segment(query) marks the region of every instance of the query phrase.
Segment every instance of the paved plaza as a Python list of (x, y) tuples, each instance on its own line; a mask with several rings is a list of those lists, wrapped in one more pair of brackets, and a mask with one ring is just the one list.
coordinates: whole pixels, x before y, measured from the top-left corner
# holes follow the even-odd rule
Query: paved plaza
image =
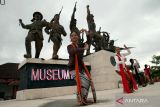
[[(76, 107), (76, 96), (74, 93), (73, 95), (69, 95), (56, 97), (46, 98), (42, 99), (28, 100), (23, 101), (13, 100), (0, 101), (0, 107)], [(115, 107), (116, 100), (117, 100), (115, 96), (119, 94), (122, 94), (122, 88), (117, 89), (111, 90), (97, 91), (97, 96), (98, 100), (96, 104), (88, 105), (86, 106), (89, 107)], [(160, 86), (160, 82), (159, 82), (152, 85), (148, 85), (145, 87), (140, 87), (139, 90), (134, 93), (128, 95), (131, 96), (146, 96), (154, 99), (155, 97), (158, 98), (159, 98), (156, 103), (159, 103), (160, 106)], [(156, 105), (149, 105), (153, 102), (150, 102), (150, 103), (146, 105), (148, 106), (142, 105), (138, 107), (160, 107)], [(91, 98), (91, 94), (89, 94), (89, 98)]]

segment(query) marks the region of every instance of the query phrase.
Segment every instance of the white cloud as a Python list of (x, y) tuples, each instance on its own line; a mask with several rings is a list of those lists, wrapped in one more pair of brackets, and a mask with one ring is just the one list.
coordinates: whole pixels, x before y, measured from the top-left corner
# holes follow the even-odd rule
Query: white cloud
[[(159, 13), (160, 7), (160, 0), (126, 0), (120, 1), (114, 0), (6, 0), (6, 5), (0, 7), (0, 13), (1, 17), (0, 22), (0, 51), (1, 49), (0, 58), (0, 64), (8, 62), (19, 62), (23, 60), (23, 55), (25, 51), (24, 41), (28, 31), (21, 28), (18, 23), (18, 19), (22, 18), (24, 23), (27, 24), (31, 23), (32, 15), (34, 11), (40, 11), (43, 15), (46, 20), (49, 21), (53, 18), (54, 14), (58, 13), (63, 5), (64, 8), (61, 15), (60, 22), (64, 27), (67, 32), (67, 37), (63, 37), (63, 41), (62, 46), (59, 52), (59, 56), (64, 59), (68, 58), (68, 54), (66, 48), (70, 42), (69, 35), (70, 31), (69, 30), (69, 25), (70, 19), (73, 9), (74, 3), (77, 1), (77, 12), (76, 10), (77, 26), (80, 28), (87, 28), (86, 15), (86, 5), (88, 4), (90, 5), (91, 13), (93, 13), (95, 17), (95, 21), (97, 26), (97, 31), (101, 26), (103, 30), (108, 31), (111, 35), (111, 39), (119, 39), (116, 41), (116, 45), (123, 46), (123, 44), (130, 46), (137, 47), (131, 50), (132, 54), (128, 59), (133, 57), (138, 59), (141, 64), (142, 65), (149, 62), (152, 56), (153, 55), (158, 53), (160, 49), (159, 44), (160, 36), (160, 32), (159, 27), (160, 23), (159, 21), (160, 17)], [(50, 59), (52, 55), (52, 42), (48, 43), (47, 44), (48, 36), (44, 32), (44, 46), (41, 52), (41, 57), (46, 59)], [(32, 43), (33, 57), (34, 55), (34, 43)]]

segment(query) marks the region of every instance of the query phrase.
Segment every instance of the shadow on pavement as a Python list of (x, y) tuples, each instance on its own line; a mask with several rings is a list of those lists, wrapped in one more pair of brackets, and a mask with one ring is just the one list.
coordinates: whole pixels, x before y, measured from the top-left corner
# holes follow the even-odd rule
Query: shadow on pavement
[[(46, 103), (38, 107), (77, 107), (77, 100), (75, 99), (62, 99), (64, 100), (59, 100)], [(103, 99), (105, 100), (98, 100), (96, 104), (97, 105), (99, 103), (106, 103), (111, 101), (107, 99)], [(95, 105), (95, 104), (94, 103), (94, 105)], [(86, 106), (87, 106), (87, 105), (86, 104)]]

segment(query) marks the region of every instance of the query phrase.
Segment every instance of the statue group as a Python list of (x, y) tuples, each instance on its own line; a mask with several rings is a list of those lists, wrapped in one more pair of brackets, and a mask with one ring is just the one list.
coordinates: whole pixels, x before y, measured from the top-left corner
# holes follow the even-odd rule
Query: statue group
[[(43, 33), (42, 29), (45, 28), (45, 30), (44, 30), (49, 36), (48, 42), (52, 41), (53, 43), (53, 50), (52, 59), (59, 59), (58, 52), (62, 44), (62, 39), (61, 35), (66, 36), (67, 34), (63, 26), (59, 24), (60, 15), (62, 11), (63, 7), (62, 8), (58, 14), (56, 14), (50, 22), (48, 22), (45, 20), (43, 20), (43, 15), (39, 12), (34, 12), (33, 15), (33, 19), (30, 21), (33, 23), (25, 25), (22, 21), (22, 19), (19, 19), (19, 22), (23, 29), (28, 29), (29, 31), (25, 39), (26, 54), (24, 54), (24, 57), (27, 58), (32, 58), (31, 49), (31, 42), (34, 41), (35, 41), (35, 58), (39, 58), (41, 50), (43, 46)], [(85, 31), (87, 40), (86, 42), (89, 46), (89, 49), (88, 49), (86, 54), (89, 55), (90, 53), (90, 48), (91, 44), (94, 48), (95, 50), (95, 52), (102, 50), (106, 50), (114, 52), (115, 48), (114, 44), (114, 40), (110, 40), (110, 36), (108, 32), (101, 31), (101, 26), (100, 28), (97, 32), (96, 29), (96, 25), (94, 19), (94, 15), (90, 13), (89, 5), (86, 6), (87, 10), (87, 18), (86, 18), (88, 26), (88, 30), (84, 29), (79, 30), (77, 27), (77, 20), (75, 19), (76, 5), (77, 2), (76, 2), (72, 13), (69, 28), (70, 26), (70, 32), (76, 32), (78, 35), (80, 39), (78, 44), (81, 45), (82, 45), (84, 41), (83, 32), (81, 36), (80, 33)]]

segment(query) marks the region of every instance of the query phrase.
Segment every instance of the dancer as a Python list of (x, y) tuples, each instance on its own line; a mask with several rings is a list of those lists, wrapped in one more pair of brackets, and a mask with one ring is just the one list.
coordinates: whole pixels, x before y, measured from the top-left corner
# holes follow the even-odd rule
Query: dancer
[(145, 68), (144, 69), (144, 73), (146, 78), (149, 83), (149, 84), (153, 84), (153, 81), (151, 75), (151, 70), (149, 65), (145, 64), (144, 66)]
[(132, 75), (129, 70), (128, 66), (125, 64), (126, 60), (126, 56), (130, 54), (131, 54), (130, 50), (128, 49), (126, 45), (124, 45), (124, 46), (127, 51), (127, 53), (120, 53), (120, 48), (117, 47), (116, 49), (115, 62), (116, 60), (115, 71), (121, 76), (123, 85), (123, 89), (125, 93), (131, 93), (135, 90), (133, 89), (138, 89), (138, 88), (134, 79)]
[[(70, 73), (75, 80), (76, 80), (77, 86), (77, 99), (78, 105), (86, 105), (90, 103), (96, 102), (96, 98), (95, 91), (91, 77), (83, 61), (83, 55), (84, 51), (88, 49), (88, 44), (86, 43), (84, 43), (84, 47), (80, 48), (79, 46), (78, 48), (78, 43), (79, 37), (77, 33), (76, 32), (72, 32), (70, 38), (72, 43), (67, 47), (69, 55), (69, 62), (68, 64)], [(87, 100), (88, 93), (89, 91), (89, 89), (90, 85), (93, 93), (94, 100), (92, 101)]]
[(131, 63), (130, 67), (129, 67), (132, 72), (134, 78), (137, 82), (140, 87), (142, 84), (141, 79), (140, 81), (139, 70), (140, 66), (137, 60), (135, 59), (130, 59), (130, 63)]

